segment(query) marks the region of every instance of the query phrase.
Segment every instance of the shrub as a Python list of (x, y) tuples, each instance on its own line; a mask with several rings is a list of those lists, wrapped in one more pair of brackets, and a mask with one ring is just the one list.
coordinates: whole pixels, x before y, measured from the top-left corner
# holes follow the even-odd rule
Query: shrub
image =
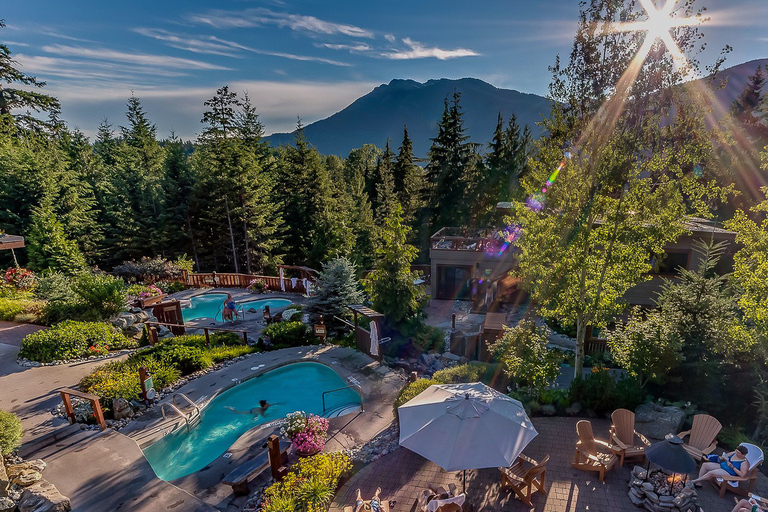
[(545, 327), (537, 326), (535, 322), (521, 320), (514, 328), (505, 327), (503, 336), (496, 342), (490, 345), (491, 350), (497, 358), (503, 362), (509, 376), (513, 378), (518, 385), (526, 385), (538, 390), (542, 390), (555, 380), (559, 374), (561, 357), (559, 353), (551, 352), (547, 349), (549, 330)]
[(21, 421), (15, 414), (0, 410), (0, 455), (8, 455), (21, 445), (21, 440), (23, 436), (23, 429)]
[(127, 339), (116, 329), (104, 323), (98, 322), (88, 322), (64, 321), (49, 329), (30, 334), (23, 339), (19, 355), (28, 359), (41, 362), (50, 362), (56, 360), (77, 358), (106, 353), (111, 347), (124, 347), (128, 345)]
[(32, 302), (28, 300), (22, 299), (0, 298), (0, 320), (7, 321), (13, 321), (16, 316), (22, 314), (24, 311), (33, 306)]
[(6, 270), (3, 275), (3, 279), (4, 283), (20, 290), (28, 290), (34, 287), (36, 279), (34, 272), (23, 268), (15, 267), (11, 267)]
[(177, 278), (182, 277), (184, 271), (192, 271), (192, 262), (185, 255), (174, 261), (169, 261), (161, 257), (153, 258), (144, 257), (139, 261), (126, 261), (122, 264), (114, 267), (113, 272), (116, 275), (121, 277), (130, 282), (136, 282), (153, 283), (160, 280)]
[(99, 367), (92, 373), (80, 380), (80, 387), (83, 391), (97, 395), (101, 398), (102, 406), (111, 407), (112, 400), (116, 398), (135, 399), (139, 396), (141, 389), (139, 378), (139, 367), (144, 366), (153, 377), (153, 386), (157, 391), (174, 382), (180, 378), (180, 372), (174, 367), (150, 357), (142, 359), (129, 360), (124, 362), (117, 361), (108, 363)]
[(269, 288), (267, 284), (263, 279), (256, 278), (250, 281), (249, 285), (247, 287), (248, 290), (254, 293), (262, 293)]
[(237, 346), (222, 346), (209, 348), (206, 352), (207, 355), (213, 363), (217, 363), (225, 361), (251, 353), (258, 351), (253, 347), (242, 345)]
[(123, 310), (126, 302), (126, 289), (122, 280), (118, 278), (103, 274), (83, 273), (78, 276), (73, 285), (74, 290), (85, 304), (89, 308), (98, 312), (101, 318), (107, 318), (114, 315)]
[(487, 363), (476, 361), (447, 368), (435, 372), (432, 378), (436, 383), (450, 384), (455, 383), (482, 382), (499, 390), (505, 391), (509, 384), (509, 379), (506, 375), (501, 364), (497, 363)]
[(579, 402), (584, 408), (600, 414), (612, 411), (618, 408), (633, 410), (644, 401), (646, 395), (635, 378), (623, 378), (617, 381), (608, 371), (596, 371), (584, 378), (578, 377), (571, 383), (570, 392), (570, 402)]
[(406, 384), (401, 390), (396, 399), (394, 405), (395, 409), (397, 409), (402, 405), (415, 397), (432, 385), (437, 383), (430, 379), (422, 378), (410, 383)]
[(236, 333), (230, 332), (217, 332), (210, 336), (211, 345), (233, 346), (244, 345), (245, 341), (242, 336)]
[(33, 293), (36, 298), (50, 302), (76, 302), (79, 298), (73, 289), (71, 278), (62, 273), (54, 271), (55, 272), (47, 272), (38, 277), (37, 284), (33, 291)]
[(262, 512), (315, 511), (327, 510), (328, 505), (338, 485), (341, 476), (351, 468), (351, 463), (348, 455), (343, 452), (333, 452), (300, 459), (290, 468), (289, 472), (283, 480), (268, 487), (264, 492), (264, 501)]
[(269, 337), (272, 344), (277, 348), (282, 348), (309, 345), (313, 344), (316, 340), (308, 326), (301, 322), (297, 321), (283, 322), (273, 323), (264, 330), (263, 334)]
[(182, 375), (187, 375), (208, 367), (212, 365), (211, 359), (205, 355), (201, 349), (193, 346), (177, 345), (165, 345), (157, 354), (159, 360), (163, 363), (174, 367), (179, 370)]
[(444, 352), (445, 333), (442, 329), (432, 326), (427, 325), (421, 318), (412, 318), (401, 326), (401, 334), (407, 338), (410, 338), (414, 344), (420, 348), (423, 352), (435, 351)]
[(161, 289), (163, 293), (171, 294), (186, 290), (187, 286), (183, 283), (178, 281), (161, 281), (154, 284)]

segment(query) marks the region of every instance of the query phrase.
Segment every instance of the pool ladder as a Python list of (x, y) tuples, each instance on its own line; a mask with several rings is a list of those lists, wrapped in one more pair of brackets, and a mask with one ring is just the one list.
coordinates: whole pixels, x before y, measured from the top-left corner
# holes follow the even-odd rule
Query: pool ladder
[(352, 389), (357, 392), (360, 398), (360, 408), (364, 413), (364, 401), (362, 389), (359, 384), (351, 384), (344, 387), (339, 388), (323, 392), (322, 396), (323, 414), (327, 412), (325, 401), (326, 394), (341, 391), (348, 389)]
[[(170, 407), (176, 414), (184, 419), (188, 431), (190, 430), (199, 424), (201, 420), (201, 412), (199, 406), (183, 393), (175, 393), (172, 398), (172, 403), (163, 403), (161, 406), (161, 411), (164, 419), (168, 419), (166, 413), (165, 406)], [(188, 404), (192, 406), (193, 410), (188, 413), (184, 413), (177, 405), (177, 397), (183, 398)]]

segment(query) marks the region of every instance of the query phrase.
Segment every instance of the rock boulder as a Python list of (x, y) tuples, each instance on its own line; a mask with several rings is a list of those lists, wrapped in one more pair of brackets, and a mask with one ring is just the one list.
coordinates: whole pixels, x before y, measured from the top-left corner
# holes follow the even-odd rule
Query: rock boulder
[(647, 403), (639, 406), (635, 411), (635, 425), (637, 431), (649, 438), (662, 441), (667, 433), (677, 434), (681, 429), (685, 417), (685, 413), (681, 408), (670, 406), (663, 407), (655, 403)]
[(125, 418), (129, 418), (133, 416), (133, 410), (130, 404), (126, 399), (122, 398), (117, 398), (113, 400), (113, 412), (115, 420), (121, 420)]
[(8, 496), (8, 489), (10, 486), (10, 478), (9, 478), (3, 463), (2, 457), (0, 457), (0, 497), (4, 497)]
[(67, 512), (71, 511), (70, 499), (62, 495), (54, 485), (44, 480), (42, 480), (24, 489), (18, 504), (19, 512)]
[(0, 497), (0, 512), (14, 512), (16, 509), (16, 503), (11, 499), (7, 497)]

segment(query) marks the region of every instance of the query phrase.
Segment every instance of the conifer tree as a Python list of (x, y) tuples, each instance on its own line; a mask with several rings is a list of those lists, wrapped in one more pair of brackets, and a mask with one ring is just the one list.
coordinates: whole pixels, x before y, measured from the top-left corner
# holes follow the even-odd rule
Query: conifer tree
[(413, 146), (408, 134), (407, 126), (404, 126), (403, 137), (393, 168), (394, 190), (403, 209), (403, 216), (406, 223), (410, 225), (415, 221), (423, 204), (422, 197), (424, 182), (423, 170), (417, 165), (413, 152)]
[(374, 208), (378, 225), (383, 224), (385, 218), (390, 216), (398, 199), (396, 195), (393, 174), (393, 161), (394, 153), (390, 150), (389, 140), (387, 140), (384, 151), (380, 157), (377, 166), (377, 176), (375, 192), (376, 200)]
[(66, 234), (63, 226), (58, 220), (49, 201), (45, 201), (42, 205), (33, 209), (27, 247), (30, 267), (37, 271), (50, 270), (63, 272), (67, 274), (73, 274), (84, 270), (87, 264), (75, 241), (69, 238)]

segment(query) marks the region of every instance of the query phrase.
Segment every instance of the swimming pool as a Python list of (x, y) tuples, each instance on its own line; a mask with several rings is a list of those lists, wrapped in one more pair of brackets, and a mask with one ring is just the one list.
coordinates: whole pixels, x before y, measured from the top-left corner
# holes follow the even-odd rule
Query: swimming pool
[[(194, 320), (201, 318), (212, 318), (218, 321), (221, 321), (220, 309), (227, 295), (223, 293), (209, 293), (190, 297), (190, 307), (182, 308), (182, 316), (184, 321)], [(246, 315), (249, 309), (263, 310), (266, 305), (272, 308), (284, 307), (291, 304), (291, 300), (279, 298), (273, 299), (256, 299), (243, 302), (238, 302), (238, 305), (242, 305)]]
[[(249, 380), (226, 391), (212, 400), (202, 411), (200, 424), (189, 431), (184, 426), (144, 449), (144, 454), (158, 477), (167, 481), (182, 477), (201, 469), (221, 455), (246, 431), (258, 425), (284, 418), (287, 413), (299, 410), (309, 413), (323, 415), (322, 395), (324, 391), (341, 388), (348, 385), (334, 370), (322, 364), (300, 362), (281, 367)], [(326, 408), (330, 410), (361, 403), (359, 395), (351, 388), (326, 395)], [(225, 408), (232, 407), (240, 411), (248, 411), (258, 406), (262, 398), (274, 405), (267, 410), (265, 417), (237, 414)]]

